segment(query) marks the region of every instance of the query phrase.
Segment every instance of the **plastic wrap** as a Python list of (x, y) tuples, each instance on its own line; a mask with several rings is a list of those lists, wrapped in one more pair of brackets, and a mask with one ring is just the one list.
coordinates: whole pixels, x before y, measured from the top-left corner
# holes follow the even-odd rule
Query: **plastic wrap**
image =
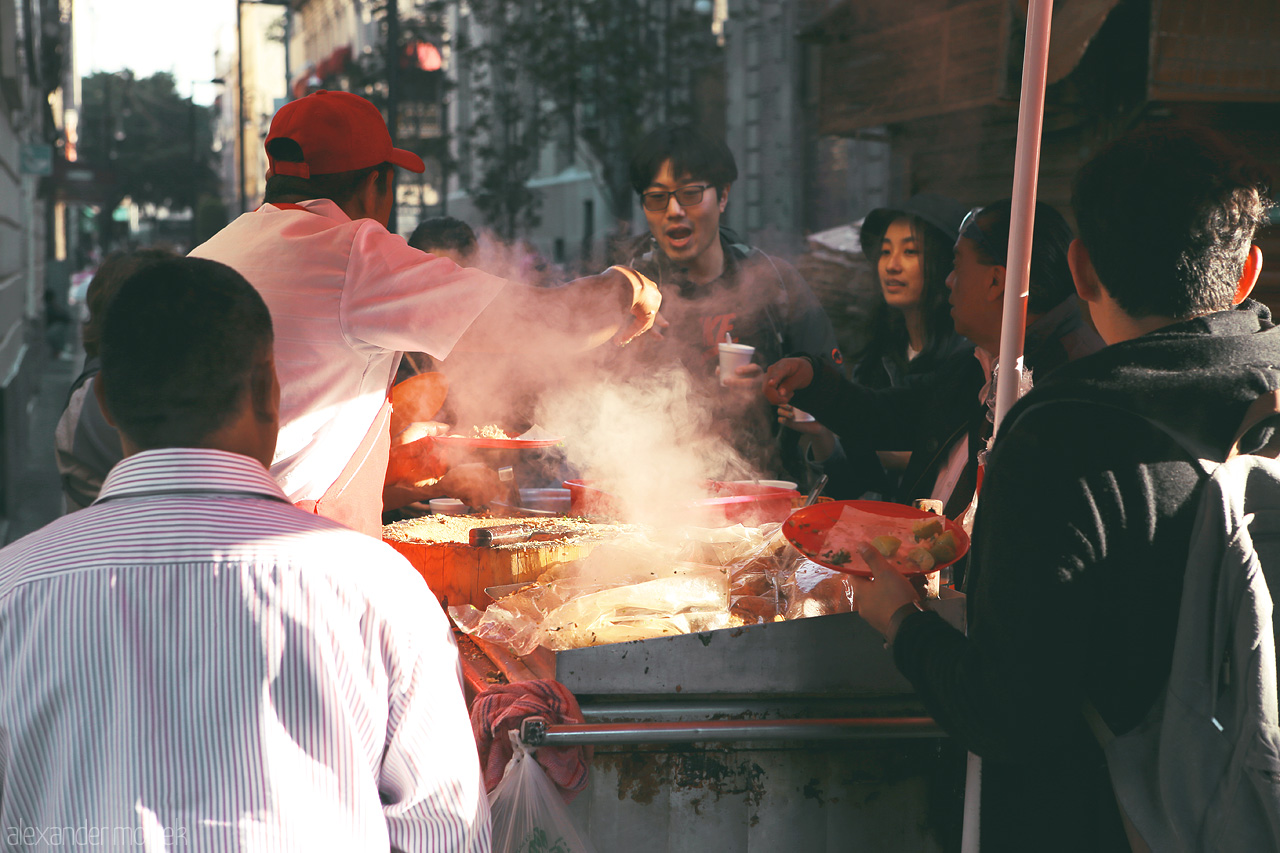
[(665, 538), (651, 538), (651, 532), (630, 533), (598, 547), (583, 560), (553, 565), (528, 587), (508, 595), (481, 611), (471, 605), (451, 606), (448, 611), (461, 630), (526, 655), (539, 646), (559, 650), (849, 611), (853, 603), (847, 578), (808, 561), (785, 540), (777, 523), (759, 527), (691, 528)]
[[(598, 547), (585, 559), (552, 567), (528, 588), (502, 598), (482, 612), (469, 605), (448, 608), (460, 630), (509, 646), (518, 654), (527, 654), (540, 645), (559, 650), (725, 627), (729, 625), (728, 574), (724, 566), (692, 562), (681, 558), (691, 553), (706, 554), (705, 546), (730, 547), (730, 541), (710, 543), (692, 539), (655, 541), (633, 535)], [(745, 532), (736, 539), (749, 539)]]

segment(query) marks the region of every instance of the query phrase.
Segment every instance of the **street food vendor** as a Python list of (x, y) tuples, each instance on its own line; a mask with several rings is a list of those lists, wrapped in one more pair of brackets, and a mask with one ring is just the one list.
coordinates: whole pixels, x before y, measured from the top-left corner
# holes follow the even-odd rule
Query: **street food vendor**
[(421, 351), (441, 359), (454, 350), (564, 352), (581, 351), (607, 342), (626, 343), (652, 326), (661, 297), (653, 283), (632, 271), (616, 267), (557, 289), (534, 289), (413, 249), (386, 228), (394, 201), (394, 167), (422, 173), (426, 168), (418, 155), (394, 147), (382, 115), (372, 103), (351, 93), (320, 91), (286, 105), (274, 116), (265, 143), (268, 165), (264, 205), (241, 216), (190, 254), (224, 262), (244, 275), (265, 298), (277, 330), (275, 357), (282, 385), (281, 428), (272, 473), (294, 503), (373, 535), (378, 535), (389, 442), (388, 390), (402, 351)]
[[(650, 233), (633, 245), (629, 264), (657, 282), (663, 293), (663, 317), (670, 323), (661, 340), (646, 340), (643, 349), (655, 359), (675, 359), (685, 366), (695, 381), (706, 385), (717, 404), (717, 423), (735, 429), (730, 442), (763, 471), (783, 474), (773, 441), (778, 424), (760, 392), (765, 367), (793, 351), (813, 352), (836, 367), (844, 362), (831, 323), (803, 277), (787, 262), (741, 242), (720, 224), (738, 168), (728, 146), (688, 126), (667, 126), (653, 131), (638, 142), (630, 164), (630, 179), (641, 200)], [(725, 341), (754, 346), (753, 362), (725, 379), (729, 389), (715, 388), (719, 344)]]

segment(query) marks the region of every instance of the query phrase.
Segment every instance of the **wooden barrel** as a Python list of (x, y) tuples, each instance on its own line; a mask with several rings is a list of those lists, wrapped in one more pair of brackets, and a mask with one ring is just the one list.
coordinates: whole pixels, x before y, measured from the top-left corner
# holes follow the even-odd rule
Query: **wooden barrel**
[[(443, 606), (468, 603), (483, 610), (491, 601), (484, 591), (486, 587), (533, 581), (554, 564), (582, 559), (599, 543), (618, 535), (619, 525), (597, 524), (573, 518), (489, 518), (433, 515), (390, 524), (383, 528), (383, 540), (403, 554), (424, 578)], [(538, 540), (480, 547), (468, 544), (472, 528), (513, 524), (526, 525)]]

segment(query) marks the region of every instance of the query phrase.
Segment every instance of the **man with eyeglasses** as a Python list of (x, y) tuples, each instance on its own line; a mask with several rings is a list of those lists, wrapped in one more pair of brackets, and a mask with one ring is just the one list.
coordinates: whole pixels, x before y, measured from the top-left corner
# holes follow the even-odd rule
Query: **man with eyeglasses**
[[(782, 458), (799, 459), (794, 450), (799, 434), (786, 430), (779, 456), (776, 419), (760, 393), (765, 367), (789, 353), (799, 351), (819, 353), (823, 361), (835, 367), (844, 362), (831, 323), (802, 276), (787, 262), (744, 244), (720, 223), (738, 170), (732, 154), (722, 141), (711, 139), (688, 125), (659, 127), (638, 142), (630, 164), (630, 179), (641, 200), (649, 232), (632, 247), (629, 264), (658, 284), (663, 300), (662, 316), (669, 324), (661, 339), (638, 341), (643, 358), (680, 362), (714, 402), (718, 424), (732, 435), (732, 444), (763, 472), (796, 475), (799, 463), (783, 466)], [(720, 388), (717, 383), (718, 344), (729, 341), (755, 347), (753, 364), (743, 367)]]

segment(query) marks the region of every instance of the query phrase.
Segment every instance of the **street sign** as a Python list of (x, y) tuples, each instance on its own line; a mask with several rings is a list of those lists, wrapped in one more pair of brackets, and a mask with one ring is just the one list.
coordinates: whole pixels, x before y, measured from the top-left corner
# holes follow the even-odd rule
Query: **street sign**
[(41, 176), (51, 175), (53, 170), (53, 147), (48, 144), (25, 144), (21, 147), (20, 156), (20, 170), (22, 174)]
[(64, 160), (59, 159), (54, 161), (54, 180), (58, 198), (63, 201), (87, 204), (101, 204), (109, 201), (115, 180), (115, 176), (112, 171), (91, 166), (81, 162), (70, 163)]

